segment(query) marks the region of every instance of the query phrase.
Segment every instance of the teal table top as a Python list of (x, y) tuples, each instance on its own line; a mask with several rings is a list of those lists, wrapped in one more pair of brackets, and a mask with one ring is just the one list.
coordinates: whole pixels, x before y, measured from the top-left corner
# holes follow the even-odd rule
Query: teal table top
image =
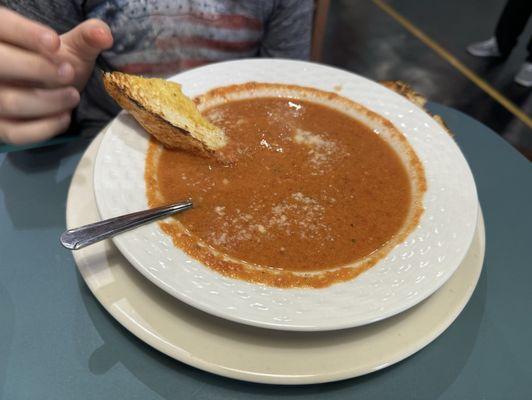
[(532, 165), (491, 130), (462, 113), (441, 105), (431, 104), (430, 109), (444, 118), (453, 132), (474, 173), (487, 229), (487, 251), (482, 275), (472, 298), (458, 319), (435, 341), (411, 357), (391, 367), (369, 375), (340, 382), (311, 386), (270, 386), (240, 382), (206, 373), (169, 358), (144, 344), (123, 328), (102, 308), (91, 294), (78, 273), (71, 254), (59, 246), (58, 237), (65, 227), (65, 205), (70, 179), (88, 141), (80, 138), (55, 146), (0, 154), (0, 399), (100, 399), (263, 399), (293, 397), (309, 399), (344, 399), (349, 398), (396, 399), (532, 399), (532, 217)]
[(44, 142), (24, 145), (17, 146), (15, 145), (11, 145), (0, 142), (0, 153), (6, 153), (34, 149), (68, 143), (73, 141), (77, 141), (81, 138), (74, 132), (70, 132), (55, 137), (48, 140)]

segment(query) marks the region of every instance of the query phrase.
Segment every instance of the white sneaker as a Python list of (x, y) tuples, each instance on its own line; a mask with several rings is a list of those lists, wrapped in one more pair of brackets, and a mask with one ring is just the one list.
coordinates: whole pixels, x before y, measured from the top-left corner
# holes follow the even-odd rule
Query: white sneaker
[(493, 37), (484, 41), (471, 44), (467, 47), (467, 51), (472, 55), (478, 57), (501, 57), (502, 55), (500, 51), (495, 37)]
[(521, 68), (517, 74), (514, 79), (514, 82), (519, 83), (519, 84), (524, 86), (525, 87), (532, 87), (532, 62), (531, 62), (526, 61), (521, 67)]
[(515, 75), (514, 81), (519, 84), (526, 87), (532, 87), (532, 62), (525, 62), (516, 76)]

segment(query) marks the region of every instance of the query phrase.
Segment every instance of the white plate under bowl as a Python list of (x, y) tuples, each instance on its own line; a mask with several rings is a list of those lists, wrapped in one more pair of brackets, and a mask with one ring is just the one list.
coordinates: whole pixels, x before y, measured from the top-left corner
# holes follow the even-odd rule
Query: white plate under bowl
[[(246, 326), (214, 317), (190, 307), (162, 291), (138, 273), (109, 241), (104, 241), (74, 252), (74, 257), (83, 278), (92, 292), (105, 309), (128, 330), (149, 345), (175, 359), (206, 371), (240, 380), (273, 384), (313, 384), (350, 378), (388, 367), (421, 349), (441, 334), (455, 319), (468, 301), (478, 281), (482, 268), (485, 241), (483, 219), (479, 218), (476, 234), (467, 254), (456, 272), (434, 295), (401, 314), (376, 323), (356, 328), (327, 332), (291, 332), (275, 331)], [(98, 220), (98, 215), (92, 190), (92, 167), (101, 134), (83, 156), (73, 176), (68, 196), (66, 211), (68, 229)], [(108, 337), (106, 345), (112, 348), (115, 344)], [(128, 348), (124, 350), (133, 357)], [(181, 381), (177, 376), (176, 385)], [(126, 356), (123, 362), (128, 365)]]
[[(407, 138), (424, 166), (428, 187), (423, 201), (425, 210), (418, 226), (407, 238), (374, 267), (353, 280), (321, 289), (280, 289), (225, 277), (198, 262), (174, 246), (155, 222), (115, 237), (113, 241), (125, 257), (146, 277), (173, 296), (195, 307), (223, 318), (255, 326), (284, 330), (314, 331), (339, 329), (364, 325), (392, 316), (413, 306), (433, 293), (450, 278), (464, 257), (471, 243), (478, 218), (478, 202), (474, 180), (466, 161), (452, 138), (425, 112), (401, 96), (372, 81), (348, 72), (316, 64), (289, 60), (253, 59), (212, 64), (177, 75), (171, 79), (182, 84), (184, 93), (194, 97), (213, 88), (251, 81), (295, 84), (330, 91), (341, 86), (340, 94), (363, 105), (390, 120)], [(148, 142), (148, 135), (128, 114), (122, 113), (109, 125), (99, 148), (94, 168), (94, 186), (97, 205), (102, 219), (147, 208), (144, 168)]]

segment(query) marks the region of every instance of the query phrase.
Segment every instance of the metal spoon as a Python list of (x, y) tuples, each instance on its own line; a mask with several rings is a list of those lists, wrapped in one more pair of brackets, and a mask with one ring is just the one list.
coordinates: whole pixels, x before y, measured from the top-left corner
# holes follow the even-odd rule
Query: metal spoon
[(61, 244), (66, 248), (72, 250), (77, 250), (136, 227), (159, 218), (192, 208), (192, 202), (188, 201), (142, 211), (119, 216), (65, 231), (60, 238)]

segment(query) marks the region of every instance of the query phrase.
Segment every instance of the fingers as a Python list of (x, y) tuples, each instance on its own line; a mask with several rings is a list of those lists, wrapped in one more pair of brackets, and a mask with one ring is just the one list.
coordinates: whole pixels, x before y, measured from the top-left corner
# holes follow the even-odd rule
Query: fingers
[(85, 85), (96, 58), (100, 52), (111, 47), (113, 42), (112, 34), (108, 26), (102, 21), (93, 19), (84, 22), (65, 34), (60, 36), (51, 28), (30, 20), (6, 8), (0, 6), (0, 141), (19, 145), (45, 140), (66, 130), (70, 122), (71, 111), (79, 102), (79, 93), (72, 85), (80, 89)]
[(0, 21), (2, 21), (0, 25), (0, 42), (8, 43), (12, 45), (43, 54), (52, 53), (58, 50), (60, 43), (59, 35), (52, 29), (34, 21), (32, 21), (4, 7), (0, 7)]
[(80, 98), (79, 92), (75, 88), (70, 87), (55, 89), (39, 89), (23, 87), (4, 87), (0, 86), (0, 118), (35, 118), (47, 116), (71, 110), (78, 105)]
[(68, 127), (70, 123), (70, 112), (57, 115), (28, 121), (22, 120), (10, 120), (0, 119), (0, 141), (11, 144), (18, 145), (23, 145), (43, 141), (65, 131)]
[(4, 7), (0, 7), (0, 82), (25, 82), (47, 87), (54, 87), (63, 86), (72, 82), (75, 76), (74, 68), (70, 62), (61, 62), (57, 60), (56, 56), (60, 47), (60, 37), (53, 29), (24, 17)]
[(81, 59), (87, 62), (91, 62), (98, 56), (100, 52), (111, 47), (113, 43), (113, 38), (109, 26), (102, 21), (97, 19), (90, 19), (80, 24), (70, 31), (61, 36), (61, 42), (64, 44)]
[(13, 85), (55, 88), (73, 85), (80, 90), (84, 87), (92, 71), (96, 57), (104, 50), (112, 46), (113, 40), (110, 28), (101, 20), (93, 19), (85, 21), (66, 33), (60, 36), (52, 29), (39, 23), (30, 20), (4, 7), (0, 7), (0, 84), (5, 83)]
[(42, 141), (63, 132), (69, 126), (72, 110), (79, 102), (80, 96), (76, 89), (71, 87), (56, 89), (39, 89), (24, 87), (0, 87), (0, 141), (17, 145), (22, 145)]
[(72, 85), (81, 89), (90, 73), (94, 60), (100, 52), (112, 46), (112, 35), (108, 26), (101, 21), (95, 20), (86, 21), (61, 37), (51, 28), (26, 18), (4, 7), (0, 7), (0, 141), (20, 145), (45, 140), (66, 130), (70, 123), (72, 109), (78, 105), (80, 98), (79, 93)]
[(58, 65), (55, 64), (43, 56), (33, 52), (5, 44), (0, 43), (0, 81), (11, 81), (15, 80), (35, 82), (48, 86), (63, 86), (71, 82), (74, 78), (75, 72), (71, 64), (65, 62)]

